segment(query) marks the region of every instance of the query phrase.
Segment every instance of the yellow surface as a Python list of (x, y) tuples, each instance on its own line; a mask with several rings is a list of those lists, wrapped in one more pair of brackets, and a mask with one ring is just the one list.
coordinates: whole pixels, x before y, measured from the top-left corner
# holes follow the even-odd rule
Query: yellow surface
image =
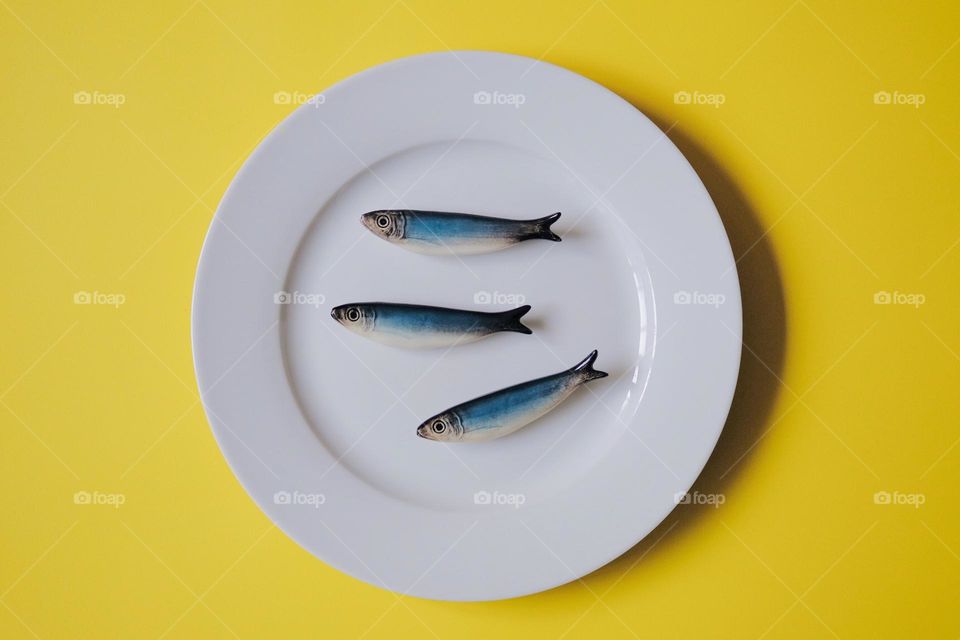
[[(0, 215), (4, 296), (0, 374), (3, 527), (0, 542), (0, 637), (363, 637), (367, 638), (824, 637), (957, 637), (960, 632), (960, 518), (956, 509), (960, 475), (960, 310), (957, 287), (960, 268), (960, 8), (956, 4), (793, 2), (455, 2), (429, 1), (263, 3), (204, 0), (151, 3), (1, 1), (0, 11), (3, 99), (0, 103)], [(329, 569), (276, 530), (244, 493), (220, 455), (197, 401), (189, 339), (189, 310), (196, 259), (213, 210), (243, 158), (294, 106), (274, 103), (274, 93), (312, 93), (367, 67), (402, 56), (449, 48), (500, 49), (556, 62), (606, 85), (648, 113), (686, 153), (717, 201), (738, 257), (745, 302), (745, 353), (738, 396), (718, 449), (696, 489), (725, 496), (723, 506), (682, 506), (636, 550), (584, 580), (537, 596), (499, 603), (451, 604), (400, 598)], [(874, 304), (875, 293), (923, 295), (921, 304)], [(98, 292), (93, 304), (74, 304), (77, 292)], [(87, 491), (93, 501), (123, 504), (76, 504), (74, 494)], [(875, 104), (877, 91), (893, 93), (892, 104)], [(890, 492), (892, 504), (875, 504), (876, 492)]]

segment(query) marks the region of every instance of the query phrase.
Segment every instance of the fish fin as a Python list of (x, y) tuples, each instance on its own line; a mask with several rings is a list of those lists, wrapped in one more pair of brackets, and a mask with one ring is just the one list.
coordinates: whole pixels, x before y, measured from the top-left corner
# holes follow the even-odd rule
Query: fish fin
[(593, 369), (593, 365), (598, 356), (598, 350), (593, 350), (586, 358), (572, 368), (571, 371), (579, 374), (582, 382), (586, 382), (595, 379), (607, 377), (608, 373)]
[(561, 237), (555, 233), (550, 229), (551, 225), (557, 221), (561, 217), (561, 212), (557, 212), (542, 218), (529, 221), (530, 228), (529, 232), (524, 235), (522, 239), (543, 239), (557, 242), (561, 242)]
[(515, 309), (502, 312), (497, 314), (502, 321), (501, 331), (511, 331), (526, 334), (532, 334), (533, 332), (530, 328), (522, 324), (520, 318), (530, 311), (531, 305), (524, 305)]

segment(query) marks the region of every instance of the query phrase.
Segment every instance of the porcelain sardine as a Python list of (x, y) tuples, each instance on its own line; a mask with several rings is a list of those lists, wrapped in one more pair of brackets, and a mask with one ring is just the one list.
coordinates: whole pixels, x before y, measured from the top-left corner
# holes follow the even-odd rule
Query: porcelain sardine
[(420, 349), (445, 347), (471, 342), (501, 331), (531, 334), (531, 330), (520, 322), (520, 318), (532, 308), (528, 305), (501, 312), (484, 312), (418, 305), (375, 302), (343, 304), (332, 309), (331, 316), (346, 328), (369, 339), (393, 346)]
[(527, 240), (542, 239), (558, 242), (562, 239), (549, 228), (562, 216), (560, 212), (538, 219), (526, 220), (516, 220), (459, 213), (411, 210), (377, 210), (362, 215), (361, 223), (380, 238), (419, 253), (435, 255), (468, 255), (497, 251)]
[(581, 385), (591, 380), (606, 377), (607, 373), (592, 368), (598, 354), (595, 349), (582, 361), (570, 369), (559, 373), (512, 386), (455, 406), (426, 420), (417, 428), (417, 435), (426, 439), (444, 442), (474, 442), (495, 439), (512, 433), (547, 413), (557, 406)]

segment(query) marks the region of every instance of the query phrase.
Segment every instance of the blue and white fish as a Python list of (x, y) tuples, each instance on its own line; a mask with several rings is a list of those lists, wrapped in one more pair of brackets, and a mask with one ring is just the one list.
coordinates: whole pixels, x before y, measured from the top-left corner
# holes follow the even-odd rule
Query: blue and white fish
[(417, 305), (376, 302), (343, 304), (332, 309), (331, 316), (347, 329), (370, 339), (393, 346), (420, 349), (446, 347), (475, 341), (494, 333), (504, 331), (531, 334), (532, 330), (522, 324), (520, 319), (532, 308), (528, 305), (501, 312), (483, 312)]
[(598, 354), (595, 349), (582, 361), (570, 369), (556, 374), (515, 385), (455, 406), (426, 420), (417, 428), (417, 435), (426, 439), (444, 442), (474, 442), (495, 439), (512, 433), (547, 413), (557, 406), (579, 386), (591, 380), (606, 377), (607, 373), (592, 368)]
[(540, 219), (526, 220), (515, 220), (459, 213), (410, 210), (378, 210), (361, 215), (361, 223), (377, 236), (415, 252), (434, 255), (467, 255), (496, 251), (529, 239), (543, 239), (558, 242), (562, 239), (549, 228), (561, 217), (560, 211)]

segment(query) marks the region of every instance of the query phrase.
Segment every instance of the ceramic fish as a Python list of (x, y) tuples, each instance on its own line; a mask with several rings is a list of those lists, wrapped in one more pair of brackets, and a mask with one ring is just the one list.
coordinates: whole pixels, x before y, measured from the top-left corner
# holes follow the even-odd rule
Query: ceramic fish
[(560, 211), (542, 218), (530, 220), (515, 220), (459, 213), (410, 210), (377, 210), (362, 215), (361, 221), (371, 232), (385, 240), (419, 253), (435, 255), (468, 255), (496, 251), (529, 239), (543, 239), (558, 242), (562, 239), (549, 227), (560, 218)]
[(606, 377), (607, 373), (592, 368), (598, 353), (595, 349), (582, 361), (570, 369), (556, 374), (515, 385), (483, 396), (456, 406), (430, 418), (418, 427), (417, 435), (426, 439), (444, 442), (474, 442), (495, 439), (512, 433), (547, 413), (561, 403), (579, 386), (591, 380)]
[(343, 304), (331, 310), (332, 317), (349, 330), (373, 340), (393, 346), (419, 349), (445, 347), (474, 341), (497, 332), (506, 331), (531, 334), (531, 330), (520, 322), (520, 318), (532, 308), (528, 305), (501, 312), (483, 312), (417, 305), (376, 302)]

